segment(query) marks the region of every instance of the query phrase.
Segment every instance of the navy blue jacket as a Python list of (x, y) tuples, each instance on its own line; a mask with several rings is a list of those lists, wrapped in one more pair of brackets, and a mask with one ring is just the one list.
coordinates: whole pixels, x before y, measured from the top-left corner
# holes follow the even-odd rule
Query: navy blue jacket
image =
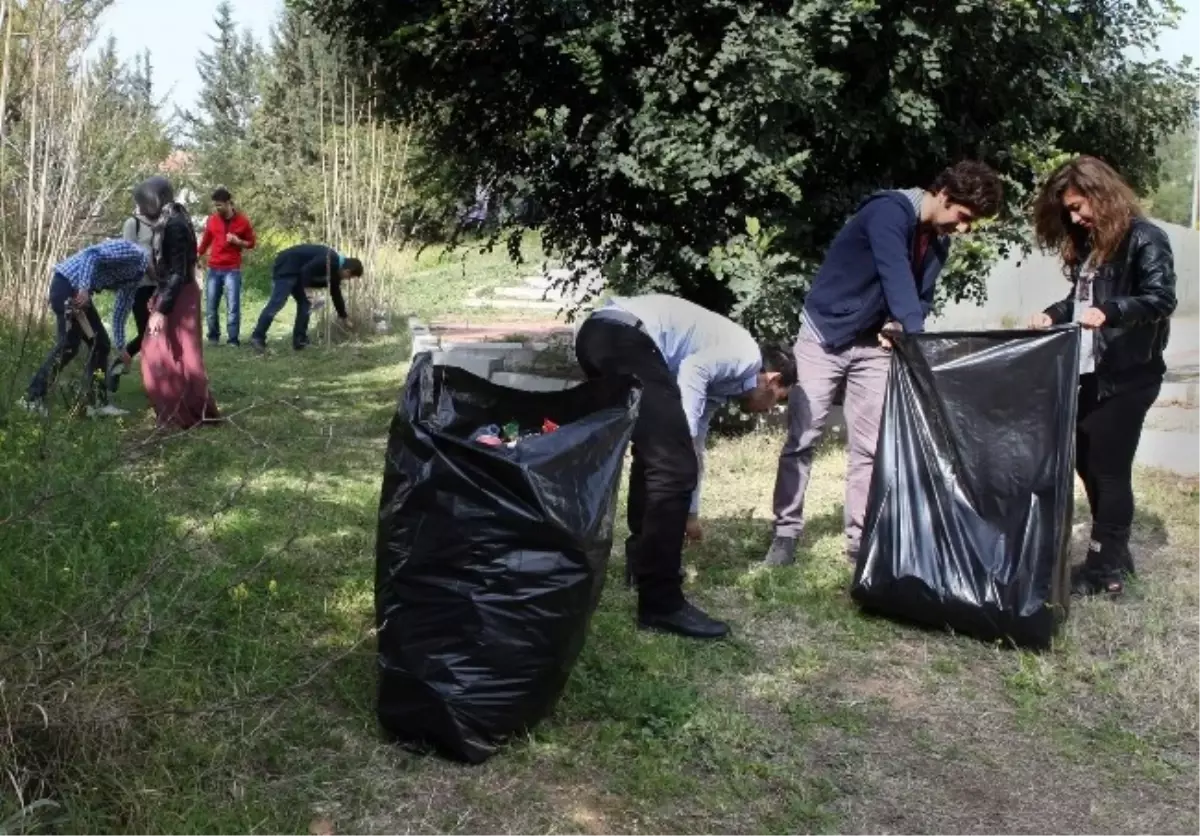
[(328, 286), (331, 298), (338, 316), (345, 320), (347, 313), (341, 289), (341, 257), (333, 248), (318, 244), (300, 244), (281, 251), (276, 257), (273, 267), (273, 280), (283, 280), (300, 283), (302, 287), (320, 288)]
[(908, 334), (924, 331), (925, 319), (932, 309), (936, 281), (947, 260), (949, 249), (949, 236), (936, 236), (927, 248), (918, 282), (912, 266), (918, 221), (917, 211), (907, 195), (899, 191), (882, 191), (867, 198), (834, 239), (805, 299), (805, 314), (825, 346), (835, 349), (851, 344), (860, 335), (879, 328), (889, 319), (897, 320)]

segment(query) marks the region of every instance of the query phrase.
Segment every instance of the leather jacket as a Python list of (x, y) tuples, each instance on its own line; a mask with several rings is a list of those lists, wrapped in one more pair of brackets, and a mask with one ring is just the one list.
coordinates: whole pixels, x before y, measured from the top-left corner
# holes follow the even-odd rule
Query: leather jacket
[(197, 240), (190, 218), (180, 205), (167, 220), (162, 232), (161, 273), (158, 277), (158, 298), (156, 310), (165, 315), (171, 313), (179, 292), (187, 283), (194, 282), (197, 260)]
[[(1145, 218), (1137, 217), (1132, 222), (1121, 245), (1111, 259), (1099, 267), (1093, 280), (1091, 305), (1105, 311), (1106, 322), (1095, 334), (1097, 397), (1104, 398), (1161, 381), (1166, 369), (1163, 355), (1169, 338), (1169, 318), (1176, 308), (1176, 278), (1170, 241), (1164, 230)], [(1044, 310), (1055, 325), (1073, 322), (1076, 287), (1080, 272), (1076, 267), (1071, 276), (1071, 295)]]

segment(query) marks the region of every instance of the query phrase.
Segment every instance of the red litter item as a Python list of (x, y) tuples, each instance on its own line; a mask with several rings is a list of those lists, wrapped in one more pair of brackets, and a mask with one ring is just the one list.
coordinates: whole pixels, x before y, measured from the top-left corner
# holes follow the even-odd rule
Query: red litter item
[(548, 419), (544, 419), (542, 430), (543, 433), (551, 433), (558, 429), (559, 429), (559, 425)]

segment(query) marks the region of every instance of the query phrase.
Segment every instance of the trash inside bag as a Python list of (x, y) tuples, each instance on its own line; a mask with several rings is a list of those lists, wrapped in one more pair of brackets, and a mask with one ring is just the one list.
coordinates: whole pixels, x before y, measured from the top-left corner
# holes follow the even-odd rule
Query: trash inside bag
[(558, 429), (558, 425), (549, 419), (543, 419), (539, 429), (522, 429), (520, 422), (511, 421), (502, 426), (491, 424), (478, 428), (469, 438), (476, 443), (495, 448), (503, 447), (511, 449), (521, 442), (534, 437), (553, 432)]
[[(376, 552), (376, 618), (378, 630), (378, 715), (383, 728), (402, 741), (431, 746), (448, 757), (472, 763), (486, 761), (506, 739), (529, 730), (554, 708), (581, 648), (602, 589), (612, 542), (616, 493), (640, 398), (640, 385), (630, 376), (587, 382), (563, 392), (528, 392), (504, 388), (455, 367), (434, 366), (428, 353), (416, 358), (390, 429), (380, 507)], [(504, 421), (532, 434), (510, 449), (477, 443), (485, 436), (504, 437)]]
[(892, 359), (862, 541), (851, 595), (867, 610), (1031, 648), (1046, 648), (1068, 608), (1067, 564), (1073, 508), (1073, 445), (1076, 415), (1079, 341), (1075, 327), (1043, 331), (947, 332), (910, 335), (898, 341)]

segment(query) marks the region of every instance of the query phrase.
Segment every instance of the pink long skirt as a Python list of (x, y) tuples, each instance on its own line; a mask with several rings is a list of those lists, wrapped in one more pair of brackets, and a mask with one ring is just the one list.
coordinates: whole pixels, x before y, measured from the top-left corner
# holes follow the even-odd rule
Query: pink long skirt
[[(204, 364), (200, 326), (200, 291), (197, 282), (189, 282), (181, 288), (161, 333), (145, 337), (142, 346), (142, 377), (145, 390), (155, 409), (159, 426), (174, 426), (185, 429), (204, 423), (216, 423), (222, 420), (211, 392)], [(157, 296), (150, 302), (150, 310), (155, 311)]]

